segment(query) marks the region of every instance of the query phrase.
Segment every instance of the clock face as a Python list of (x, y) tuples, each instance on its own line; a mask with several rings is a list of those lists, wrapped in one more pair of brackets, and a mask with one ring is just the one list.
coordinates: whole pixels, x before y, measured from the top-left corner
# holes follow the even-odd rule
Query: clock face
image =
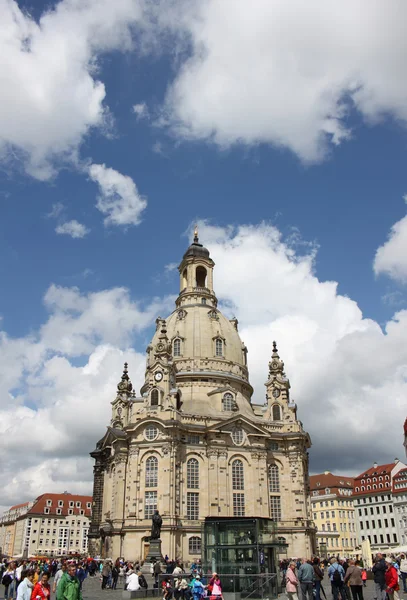
[(274, 389), (273, 390), (272, 394), (274, 398), (278, 398), (280, 395), (280, 390), (276, 388)]
[(157, 382), (161, 381), (163, 379), (163, 375), (162, 372), (159, 371), (155, 373), (154, 378)]

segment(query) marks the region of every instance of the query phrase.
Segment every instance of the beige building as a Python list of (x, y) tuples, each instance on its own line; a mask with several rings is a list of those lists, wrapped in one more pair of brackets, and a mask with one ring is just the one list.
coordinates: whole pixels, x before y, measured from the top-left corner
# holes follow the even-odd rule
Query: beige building
[(163, 519), (161, 535), (163, 553), (188, 561), (199, 556), (201, 549), (201, 526), (206, 516), (249, 516), (272, 518), (277, 524), (279, 536), (285, 538), (289, 546), (288, 553), (295, 556), (310, 555), (314, 548), (315, 531), (309, 512), (308, 450), (312, 442), (297, 417), (297, 408), (290, 398), (290, 386), (275, 344), (267, 373), (265, 368), (266, 401), (262, 406), (252, 403), (253, 388), (250, 384), (247, 363), (247, 349), (239, 336), (237, 319), (227, 319), (219, 310), (213, 282), (214, 264), (207, 249), (200, 244), (197, 235), (179, 265), (180, 291), (174, 310), (167, 319), (157, 318), (155, 335), (148, 347), (145, 380), (140, 397), (135, 396), (126, 366), (112, 405), (112, 419), (106, 433), (91, 454), (95, 461), (92, 523), (89, 535), (90, 551), (96, 555), (142, 559), (147, 553), (153, 511), (158, 508)]
[(310, 476), (311, 503), (313, 519), (317, 527), (317, 540), (318, 552), (320, 556), (338, 555), (348, 557), (354, 554), (358, 546), (358, 540), (355, 511), (352, 498), (354, 483), (354, 479), (348, 476), (334, 475), (327, 470), (322, 474)]
[(27, 502), (13, 506), (8, 510), (4, 512), (0, 519), (0, 555), (3, 554), (7, 556), (15, 556), (15, 551), (16, 539), (18, 540), (19, 531), (17, 529), (17, 519), (25, 515), (32, 505), (32, 502)]

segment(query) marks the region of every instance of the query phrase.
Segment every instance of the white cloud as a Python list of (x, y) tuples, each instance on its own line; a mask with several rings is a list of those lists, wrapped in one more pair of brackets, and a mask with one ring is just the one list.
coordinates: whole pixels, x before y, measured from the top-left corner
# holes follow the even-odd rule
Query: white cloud
[(181, 66), (167, 95), (165, 117), (176, 134), (187, 139), (209, 139), (223, 147), (239, 142), (247, 144), (267, 143), (288, 148), (305, 161), (321, 160), (329, 148), (329, 140), (337, 145), (353, 133), (347, 117), (351, 107), (355, 107), (367, 122), (373, 123), (390, 114), (404, 124), (407, 120), (407, 81), (404, 75), (407, 4), (398, 2), (389, 5), (378, 0), (369, 2), (346, 0), (342, 2), (311, 0), (307, 1), (259, 0), (251, 3), (244, 0), (208, 0), (197, 3), (176, 3), (177, 11), (161, 10), (159, 18), (191, 43), (192, 53)]
[(78, 238), (84, 238), (88, 234), (90, 230), (84, 225), (75, 220), (70, 221), (66, 222), (59, 225), (55, 228), (56, 234), (65, 234), (70, 236), (75, 239)]
[(37, 23), (27, 12), (22, 12), (15, 0), (0, 0), (0, 10), (2, 17), (2, 28), (0, 38), (0, 54), (5, 57), (0, 66), (0, 156), (5, 160), (17, 152), (29, 173), (40, 179), (50, 179), (61, 160), (74, 159), (82, 140), (93, 127), (105, 127), (108, 110), (104, 103), (106, 93), (104, 84), (97, 79), (97, 59), (102, 53), (112, 50), (126, 51), (132, 47), (131, 36), (131, 27), (142, 20), (141, 2), (137, 0), (90, 0), (86, 2), (75, 0), (62, 0), (54, 8), (44, 12)]
[(100, 193), (97, 202), (97, 207), (106, 217), (104, 220), (105, 225), (115, 225), (122, 226), (139, 224), (141, 219), (141, 214), (147, 205), (145, 198), (140, 195), (135, 183), (131, 177), (124, 175), (113, 169), (107, 167), (103, 164), (92, 164), (89, 168), (89, 174), (92, 180), (98, 184)]
[(133, 111), (136, 115), (137, 119), (148, 119), (149, 117), (149, 111), (147, 105), (144, 103), (141, 103), (133, 105)]
[(407, 215), (394, 224), (391, 229), (388, 239), (384, 244), (377, 249), (373, 264), (374, 270), (377, 275), (382, 274), (388, 275), (392, 279), (404, 284), (407, 283)]

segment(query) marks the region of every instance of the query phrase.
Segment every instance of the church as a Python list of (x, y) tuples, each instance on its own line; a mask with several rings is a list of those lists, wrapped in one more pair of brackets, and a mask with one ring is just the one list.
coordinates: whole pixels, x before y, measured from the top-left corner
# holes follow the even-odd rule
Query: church
[(153, 338), (147, 349), (145, 380), (138, 397), (134, 392), (126, 364), (112, 404), (111, 424), (91, 455), (95, 459), (92, 519), (89, 535), (89, 553), (106, 557), (124, 557), (130, 560), (144, 559), (148, 553), (152, 514), (158, 509), (162, 517), (162, 553), (189, 563), (201, 555), (202, 525), (207, 517), (228, 518), (251, 517), (266, 518), (274, 522), (279, 539), (287, 544), (285, 557), (310, 556), (315, 550), (315, 528), (310, 516), (308, 457), (311, 440), (297, 416), (297, 406), (290, 398), (290, 385), (275, 342), (271, 346), (271, 361), (265, 367), (265, 402), (261, 405), (252, 403), (253, 388), (250, 384), (247, 360), (247, 348), (240, 338), (237, 319), (228, 319), (219, 310), (214, 288), (214, 263), (208, 250), (199, 242), (197, 229), (193, 242), (186, 251), (179, 266), (180, 290), (173, 312), (165, 319), (158, 317)]

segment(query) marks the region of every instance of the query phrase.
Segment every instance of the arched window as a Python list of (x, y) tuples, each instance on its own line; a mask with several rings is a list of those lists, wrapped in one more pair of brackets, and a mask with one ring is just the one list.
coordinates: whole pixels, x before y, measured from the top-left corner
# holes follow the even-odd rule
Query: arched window
[(150, 401), (151, 406), (158, 406), (159, 402), (159, 393), (157, 389), (155, 388), (151, 391), (151, 395), (150, 397), (151, 403)]
[(273, 419), (274, 421), (278, 421), (281, 420), (281, 410), (279, 405), (275, 404), (272, 408), (272, 413)]
[(156, 456), (151, 456), (146, 460), (145, 477), (145, 487), (157, 487), (158, 483), (158, 460)]
[(206, 269), (202, 266), (198, 266), (196, 269), (196, 287), (206, 288), (206, 281), (207, 273)]
[(187, 269), (185, 268), (182, 275), (182, 282), (183, 288), (186, 288), (187, 286)]
[(195, 489), (199, 489), (199, 464), (198, 459), (192, 458), (187, 461), (187, 488)]
[(200, 554), (201, 552), (201, 538), (197, 536), (192, 536), (189, 540), (189, 554)]
[(216, 338), (215, 343), (215, 352), (216, 356), (223, 356), (223, 343), (222, 339), (218, 338)]
[(232, 484), (233, 490), (244, 490), (244, 471), (243, 462), (238, 459), (233, 461), (232, 466)]
[(173, 345), (173, 356), (176, 357), (180, 357), (181, 355), (181, 340), (178, 338), (174, 340)]
[(277, 465), (270, 465), (269, 468), (269, 491), (272, 492), (280, 492), (280, 490), (279, 469)]
[(223, 410), (226, 411), (232, 411), (234, 408), (235, 404), (233, 395), (230, 393), (225, 393), (223, 397)]

